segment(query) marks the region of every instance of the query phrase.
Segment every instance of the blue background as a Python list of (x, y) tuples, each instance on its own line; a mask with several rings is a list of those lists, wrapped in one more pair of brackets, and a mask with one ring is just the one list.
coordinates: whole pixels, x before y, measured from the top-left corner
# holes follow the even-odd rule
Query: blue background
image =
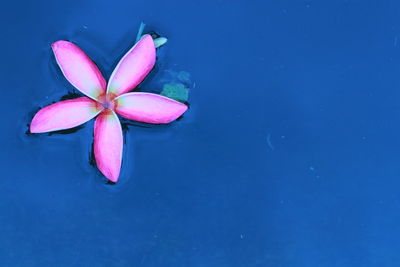
[[(2, 106), (0, 153), (0, 266), (236, 266), (399, 266), (400, 210), (400, 104), (400, 2), (348, 0), (326, 1), (234, 1), (230, 0), (182, 1), (26, 1), (4, 2), (0, 11), (1, 49), (0, 69)], [(120, 58), (133, 44), (141, 20), (147, 24), (146, 31), (154, 30), (170, 39), (167, 45), (161, 48), (156, 68), (140, 88), (150, 92), (168, 70), (191, 73), (190, 109), (181, 120), (170, 125), (145, 128), (126, 124), (123, 168), (119, 184), (109, 186), (90, 161), (93, 121), (71, 134), (26, 135), (27, 125), (39, 108), (58, 100), (73, 89), (62, 76), (54, 60), (50, 47), (53, 41), (65, 39), (75, 42), (89, 54), (108, 78)]]

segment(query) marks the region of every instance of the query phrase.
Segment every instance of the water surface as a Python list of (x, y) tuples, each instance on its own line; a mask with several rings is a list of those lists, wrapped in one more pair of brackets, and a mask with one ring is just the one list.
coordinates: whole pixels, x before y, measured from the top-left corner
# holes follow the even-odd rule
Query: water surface
[[(0, 205), (0, 265), (5, 266), (227, 266), (398, 266), (400, 262), (397, 245), (400, 234), (399, 168), (400, 66), (399, 24), (400, 4), (395, 1), (288, 1), (76, 1), (43, 1), (6, 2), (0, 12), (2, 101)], [(181, 120), (166, 126), (125, 125), (124, 159), (120, 182), (110, 186), (90, 162), (93, 120), (71, 134), (26, 135), (27, 125), (38, 108), (58, 100), (74, 89), (62, 76), (51, 53), (50, 44), (59, 39), (67, 39), (81, 46), (99, 66), (105, 77), (109, 77), (118, 60), (133, 45), (141, 20), (147, 24), (147, 28), (168, 37), (169, 41), (160, 51), (156, 68), (141, 86), (142, 91), (160, 92), (167, 71), (190, 73), (190, 109)]]

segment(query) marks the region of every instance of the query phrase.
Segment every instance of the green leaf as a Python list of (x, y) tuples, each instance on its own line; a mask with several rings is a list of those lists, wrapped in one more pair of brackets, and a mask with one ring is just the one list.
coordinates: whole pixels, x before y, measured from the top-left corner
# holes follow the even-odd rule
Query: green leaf
[(154, 43), (156, 48), (158, 48), (165, 44), (167, 42), (167, 38), (163, 37), (159, 37), (159, 38), (154, 39)]
[(138, 42), (142, 36), (144, 30), (146, 23), (145, 25), (142, 21), (141, 23), (137, 34), (136, 41), (137, 42)]
[(186, 88), (183, 84), (179, 83), (166, 83), (168, 84), (164, 84), (161, 94), (162, 95), (169, 98), (176, 100), (180, 102), (186, 102), (188, 99), (188, 88)]

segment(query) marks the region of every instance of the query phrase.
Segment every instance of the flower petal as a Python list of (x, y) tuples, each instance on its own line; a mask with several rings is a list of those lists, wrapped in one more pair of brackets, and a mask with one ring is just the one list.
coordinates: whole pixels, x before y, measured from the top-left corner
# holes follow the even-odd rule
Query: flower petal
[(60, 130), (72, 128), (80, 125), (88, 121), (96, 116), (101, 110), (97, 103), (89, 98), (85, 97), (79, 97), (81, 98), (72, 99), (58, 102), (43, 108), (37, 112), (32, 120), (30, 127), (30, 133), (40, 133)]
[(107, 109), (99, 115), (95, 122), (94, 131), (94, 153), (97, 166), (102, 173), (110, 180), (113, 182), (117, 182), (119, 176), (122, 158), (123, 140), (122, 130), (121, 125), (117, 116), (113, 111)]
[(144, 35), (125, 55), (120, 61), (111, 75), (107, 89), (107, 93), (110, 93), (118, 96), (129, 91), (133, 89), (144, 79), (154, 66), (156, 57), (154, 42), (150, 35)]
[(117, 113), (125, 118), (141, 122), (156, 124), (165, 124), (173, 121), (183, 114), (187, 110), (187, 106), (184, 104), (166, 97), (160, 95), (148, 93), (127, 93), (116, 98), (115, 101), (116, 108), (115, 109)]
[(86, 95), (96, 100), (101, 95), (105, 95), (106, 82), (100, 71), (93, 61), (76, 45), (67, 41), (60, 40), (52, 44), (52, 48), (58, 64), (67, 80), (76, 88)]

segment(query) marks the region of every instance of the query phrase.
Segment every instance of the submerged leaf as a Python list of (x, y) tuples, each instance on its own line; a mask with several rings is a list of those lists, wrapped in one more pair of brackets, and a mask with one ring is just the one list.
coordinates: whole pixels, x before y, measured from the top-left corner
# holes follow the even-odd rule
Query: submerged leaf
[(177, 73), (177, 78), (181, 81), (185, 83), (190, 83), (190, 74), (187, 72), (185, 71), (181, 71)]
[(164, 84), (163, 89), (161, 93), (161, 95), (165, 96), (172, 99), (182, 102), (186, 102), (188, 99), (188, 88), (186, 88), (183, 84), (179, 83), (166, 83), (168, 84)]

